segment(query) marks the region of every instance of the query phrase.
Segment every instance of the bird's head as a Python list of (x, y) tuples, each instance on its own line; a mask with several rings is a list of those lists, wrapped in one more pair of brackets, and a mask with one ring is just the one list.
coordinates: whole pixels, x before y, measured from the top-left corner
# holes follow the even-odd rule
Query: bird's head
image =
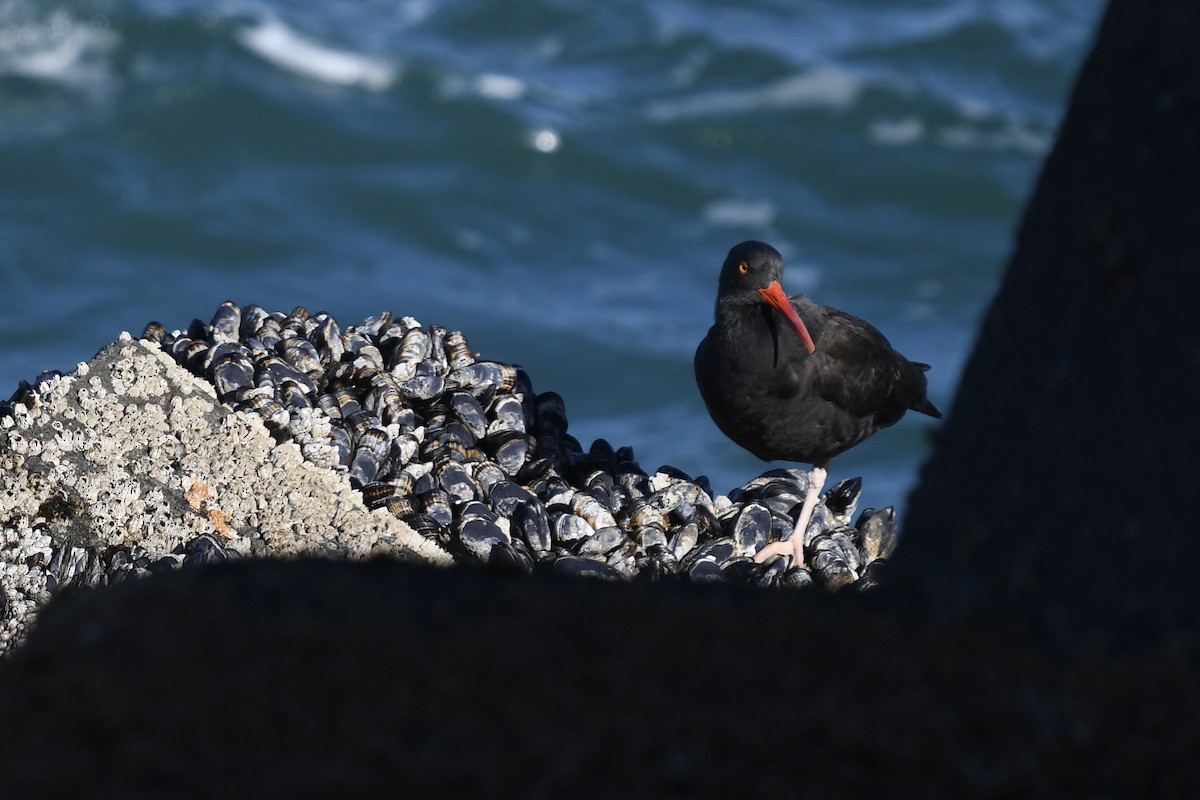
[(739, 304), (753, 302), (765, 302), (781, 314), (800, 338), (810, 353), (815, 351), (815, 345), (805, 325), (781, 286), (783, 263), (782, 255), (772, 246), (763, 242), (750, 240), (736, 245), (729, 252), (721, 269), (717, 303), (719, 309), (723, 303)]

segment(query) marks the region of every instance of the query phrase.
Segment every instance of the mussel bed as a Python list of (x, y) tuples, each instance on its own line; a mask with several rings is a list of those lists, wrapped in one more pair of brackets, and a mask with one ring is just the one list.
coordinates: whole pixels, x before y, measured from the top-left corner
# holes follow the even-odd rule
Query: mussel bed
[[(770, 541), (790, 536), (809, 482), (806, 469), (773, 469), (724, 495), (714, 494), (708, 480), (665, 465), (650, 473), (640, 467), (631, 448), (598, 439), (585, 449), (569, 432), (565, 400), (555, 391), (536, 393), (527, 371), (514, 364), (480, 358), (462, 333), (384, 312), (343, 330), (332, 316), (298, 307), (287, 314), (225, 302), (208, 323), (195, 319), (187, 329), (170, 332), (154, 321), (142, 333), (193, 374), (213, 384), (219, 400), (234, 409), (255, 412), (278, 442), (294, 442), (309, 463), (346, 474), (369, 509), (384, 508), (451, 553), (456, 560), (529, 573), (536, 570), (617, 580), (735, 582), (760, 586), (866, 590), (878, 585), (880, 569), (897, 545), (893, 509), (865, 509), (852, 524), (862, 486), (859, 478), (845, 479), (824, 493), (806, 533), (805, 564), (797, 567), (787, 555), (758, 565), (752, 556)], [(50, 564), (52, 582), (94, 585), (184, 564), (232, 558), (218, 537), (201, 536), (169, 556), (64, 547)]]

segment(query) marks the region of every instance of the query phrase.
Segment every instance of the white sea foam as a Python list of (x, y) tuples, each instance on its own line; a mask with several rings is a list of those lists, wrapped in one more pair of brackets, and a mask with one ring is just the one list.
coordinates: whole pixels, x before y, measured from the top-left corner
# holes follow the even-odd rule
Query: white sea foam
[(64, 11), (55, 11), (48, 19), (21, 24), (0, 26), (0, 75), (12, 75), (62, 84), (81, 89), (100, 89), (110, 81), (107, 56), (119, 41), (117, 35), (101, 24), (79, 22)]
[(734, 199), (725, 199), (712, 202), (704, 207), (703, 216), (707, 223), (720, 227), (735, 227), (766, 228), (771, 225), (778, 213), (774, 204), (768, 201), (750, 201)]
[(916, 117), (910, 116), (899, 119), (891, 120), (877, 120), (870, 125), (868, 131), (870, 138), (877, 143), (887, 145), (902, 145), (911, 144), (919, 140), (924, 133), (925, 127), (923, 122)]
[(385, 91), (399, 80), (401, 70), (399, 64), (384, 58), (374, 57), (335, 48), (305, 37), (275, 17), (265, 17), (254, 26), (239, 31), (237, 37), (241, 44), (260, 57), (278, 67), (311, 80), (332, 85), (363, 88), (374, 91)]
[(495, 100), (512, 101), (519, 99), (527, 93), (529, 88), (526, 82), (517, 77), (500, 73), (488, 72), (472, 76), (460, 74), (454, 74), (443, 77), (439, 83), (439, 90), (442, 96), (448, 98), (460, 97), (466, 95), (475, 95)]
[(526, 93), (527, 88), (525, 83), (516, 77), (495, 73), (485, 73), (478, 76), (475, 80), (475, 89), (481, 96), (503, 100), (517, 100)]
[(1038, 156), (1044, 155), (1049, 150), (1053, 140), (1053, 135), (1032, 130), (1026, 123), (1015, 120), (1007, 120), (1002, 128), (986, 130), (968, 125), (945, 126), (937, 131), (937, 140), (939, 144), (952, 149), (967, 150), (1016, 151)]
[(710, 92), (680, 99), (660, 102), (650, 106), (648, 114), (651, 119), (664, 122), (682, 118), (714, 114), (733, 114), (764, 110), (806, 107), (826, 107), (841, 110), (853, 105), (857, 100), (866, 82), (864, 77), (844, 69), (827, 66), (813, 69), (803, 74), (792, 76), (758, 88)]

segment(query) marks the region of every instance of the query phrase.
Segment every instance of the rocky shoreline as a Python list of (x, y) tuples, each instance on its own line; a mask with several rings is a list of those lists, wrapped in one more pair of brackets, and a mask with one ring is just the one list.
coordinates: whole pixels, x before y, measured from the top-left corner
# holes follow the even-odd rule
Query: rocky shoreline
[(680, 580), (773, 586), (871, 589), (897, 541), (892, 509), (856, 511), (862, 481), (849, 478), (827, 491), (806, 533), (806, 564), (794, 565), (790, 556), (755, 565), (751, 557), (769, 541), (789, 536), (808, 484), (806, 470), (773, 469), (724, 496), (669, 465), (650, 474), (635, 461), (632, 449), (597, 440), (586, 450), (569, 432), (564, 399), (554, 392), (535, 393), (530, 375), (515, 365), (479, 359), (463, 334), (385, 313), (343, 330), (331, 316), (298, 308), (287, 314), (226, 302), (210, 321), (169, 333), (156, 322), (137, 341), (126, 333), (70, 375), (45, 374), (0, 407), (0, 522), (0, 573), (4, 594), (0, 651), (17, 641), (47, 598), (65, 587), (104, 585), (180, 566), (247, 557), (321, 556), (354, 559), (382, 555), (437, 564), (484, 563), (525, 573), (543, 571), (616, 580)]
[[(1200, 12), (1194, 3), (1113, 1), (1021, 233), (1004, 295), (983, 329), (988, 343), (973, 359), (906, 521), (907, 538), (875, 593), (767, 592), (731, 586), (613, 584), (473, 570), (439, 570), (387, 560), (248, 559), (76, 593), (59, 593), (23, 646), (0, 662), (0, 783), (11, 796), (312, 796), (404, 790), (441, 796), (804, 797), (1195, 797), (1200, 795), (1200, 682), (1194, 535), (1186, 520), (1193, 492), (1198, 389), (1193, 318), (1200, 209), (1194, 184), (1200, 65), (1193, 52)], [(214, 415), (196, 429), (242, 433), (267, 455), (276, 444), (257, 418), (220, 411), (214, 391), (153, 349), (128, 339), (73, 381), (128, 371), (124, 351), (178, 384), (178, 406), (202, 401)], [(214, 507), (231, 519), (238, 495), (220, 475), (198, 471), (197, 448), (182, 466), (217, 491), (193, 512), (179, 474), (171, 520), (183, 537), (215, 536)], [(68, 504), (13, 474), (14, 451), (6, 445), (0, 502), (19, 505), (29, 527), (43, 509), (42, 535), (65, 529)], [(280, 457), (333, 492), (323, 504), (385, 527), (403, 523), (383, 509), (368, 513), (346, 477), (308, 467), (294, 454)], [(134, 430), (148, 402), (112, 403), (106, 430)], [(113, 458), (143, 459), (143, 440), (103, 440)], [(58, 445), (53, 416), (27, 408), (41, 443)], [(3, 558), (4, 569), (44, 574), (51, 538), (32, 562)], [(265, 503), (260, 463), (238, 459), (256, 501)], [(222, 465), (242, 439), (212, 437)], [(1105, 285), (1127, 292), (1122, 305), (1098, 303)], [(88, 455), (78, 448), (64, 454), (57, 475)], [(1075, 363), (1078, 380), (1064, 380), (1063, 365)]]

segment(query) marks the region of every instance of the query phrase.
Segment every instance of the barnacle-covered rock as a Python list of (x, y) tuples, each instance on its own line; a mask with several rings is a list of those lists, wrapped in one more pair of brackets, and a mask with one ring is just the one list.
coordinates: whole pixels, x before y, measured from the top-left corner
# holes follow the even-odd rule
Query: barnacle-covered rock
[(240, 345), (227, 339), (246, 328), (245, 314), (239, 327), (232, 304), (219, 310), (212, 333), (203, 325), (186, 347), (174, 348), (181, 334), (167, 334), (152, 324), (146, 341), (124, 335), (70, 375), (44, 373), (35, 385), (25, 384), (0, 409), (0, 653), (16, 642), (49, 595), (65, 588), (110, 584), (155, 572), (231, 558), (312, 554), (355, 559), (381, 553), (436, 563), (450, 564), (449, 553), (386, 510), (370, 511), (345, 477), (330, 469), (307, 464), (288, 427), (290, 412), (277, 403), (269, 388), (241, 387), (247, 413), (233, 411), (219, 402), (214, 382), (198, 380), (174, 362), (178, 359), (201, 369), (221, 370), (228, 361), (205, 362), (197, 356), (217, 346), (227, 354)]

